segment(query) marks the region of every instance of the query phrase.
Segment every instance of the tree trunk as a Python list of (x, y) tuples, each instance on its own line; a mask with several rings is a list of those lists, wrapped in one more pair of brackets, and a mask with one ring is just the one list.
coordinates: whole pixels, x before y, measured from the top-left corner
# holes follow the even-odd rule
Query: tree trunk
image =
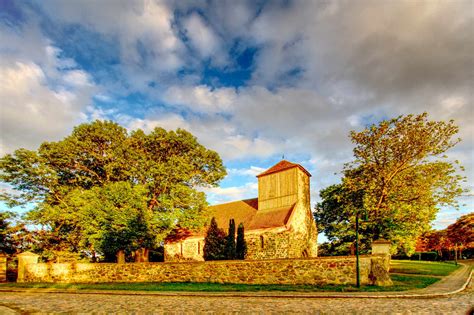
[(147, 248), (141, 248), (135, 251), (135, 262), (149, 262), (149, 249)]
[(124, 264), (125, 262), (125, 254), (124, 250), (119, 250), (116, 255), (117, 259), (117, 263), (120, 264)]

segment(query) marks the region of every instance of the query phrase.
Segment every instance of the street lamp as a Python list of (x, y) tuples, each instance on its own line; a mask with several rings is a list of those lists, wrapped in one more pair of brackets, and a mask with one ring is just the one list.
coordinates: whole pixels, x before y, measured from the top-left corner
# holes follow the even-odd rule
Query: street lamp
[(357, 288), (360, 288), (360, 274), (359, 255), (359, 218), (360, 210), (363, 210), (365, 215), (363, 222), (367, 222), (368, 220), (368, 214), (366, 209), (364, 208), (363, 208), (359, 210), (356, 210), (356, 258), (356, 284)]

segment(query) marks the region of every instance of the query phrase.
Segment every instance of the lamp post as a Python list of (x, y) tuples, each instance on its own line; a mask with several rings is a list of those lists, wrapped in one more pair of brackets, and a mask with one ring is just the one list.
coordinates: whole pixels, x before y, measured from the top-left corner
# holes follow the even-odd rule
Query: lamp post
[[(360, 274), (359, 255), (359, 211), (356, 211), (356, 284), (357, 288), (360, 288)], [(362, 207), (362, 211), (363, 210), (365, 215), (365, 219), (362, 221), (367, 222), (368, 220), (368, 214), (366, 209)]]

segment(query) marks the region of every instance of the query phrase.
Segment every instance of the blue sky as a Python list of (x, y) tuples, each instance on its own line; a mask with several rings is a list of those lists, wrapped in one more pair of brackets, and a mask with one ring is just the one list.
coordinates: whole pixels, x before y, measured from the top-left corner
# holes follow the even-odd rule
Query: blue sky
[(474, 132), (473, 93), (473, 1), (467, 1), (274, 1), (50, 1), (18, 1), (0, 0), (0, 101), (1, 155), (22, 147), (35, 150), (41, 142), (59, 140), (70, 132), (75, 125), (96, 119), (113, 119), (130, 130), (139, 128), (149, 131), (158, 125), (168, 129), (184, 128), (196, 135), (201, 143), (219, 152), (230, 172), (220, 187), (206, 190), (210, 204), (256, 196), (257, 188), (255, 175), (279, 161), (282, 157), (301, 164), (312, 173), (312, 202), (317, 202), (319, 190), (338, 181), (343, 164), (351, 159), (353, 149), (348, 137), (349, 130), (360, 130), (369, 124), (402, 114), (428, 112), (431, 119), (454, 119), (459, 126), (463, 142), (449, 153), (466, 167), (468, 195), (460, 201), (466, 204), (460, 211), (443, 208), (434, 224), (435, 228), (444, 228), (462, 214), (472, 211), (472, 195)]

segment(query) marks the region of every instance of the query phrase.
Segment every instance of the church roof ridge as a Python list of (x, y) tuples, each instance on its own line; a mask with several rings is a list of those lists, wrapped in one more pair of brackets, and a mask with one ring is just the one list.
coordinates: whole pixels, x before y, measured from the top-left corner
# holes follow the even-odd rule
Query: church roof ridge
[(292, 168), (297, 167), (304, 172), (310, 177), (311, 177), (311, 175), (304, 167), (299, 164), (290, 162), (284, 159), (282, 160), (265, 171), (256, 176), (257, 178), (271, 174), (286, 170)]

